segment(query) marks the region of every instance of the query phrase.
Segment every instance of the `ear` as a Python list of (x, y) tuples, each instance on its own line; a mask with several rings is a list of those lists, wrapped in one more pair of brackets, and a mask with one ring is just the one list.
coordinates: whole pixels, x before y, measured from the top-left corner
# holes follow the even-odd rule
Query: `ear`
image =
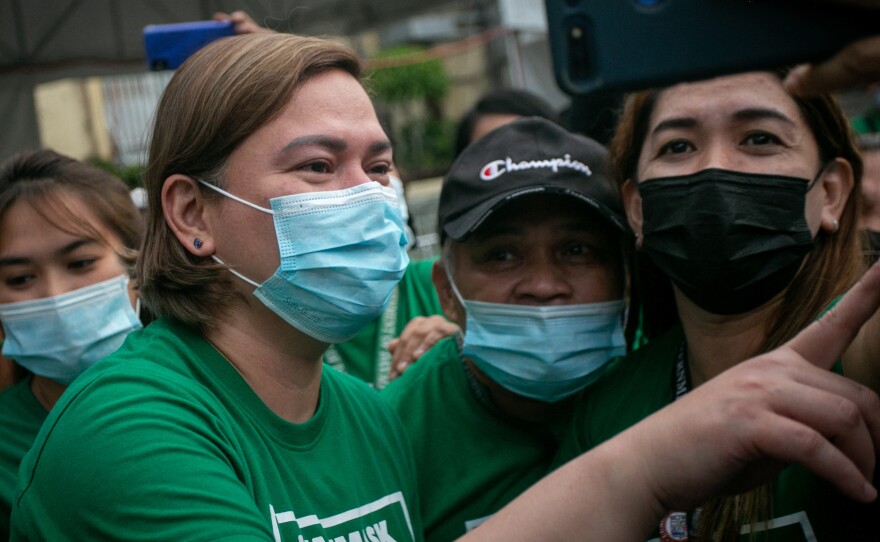
[(442, 257), (434, 262), (432, 269), (432, 280), (438, 295), (441, 307), (446, 318), (463, 328), (465, 319), (463, 318), (464, 312), (452, 289), (444, 264)]
[(194, 256), (207, 257), (214, 253), (215, 249), (208, 225), (206, 202), (195, 180), (183, 175), (175, 174), (166, 179), (161, 192), (161, 201), (166, 222), (183, 247)]
[(642, 212), (642, 201), (636, 183), (628, 178), (623, 184), (621, 188), (621, 193), (626, 214), (629, 225), (636, 237), (636, 248), (640, 248), (643, 241), (642, 230), (643, 221)]
[(834, 234), (838, 229), (841, 216), (855, 184), (853, 169), (850, 163), (846, 159), (838, 157), (826, 167), (818, 181), (820, 186), (813, 188), (821, 188), (823, 194), (820, 228), (827, 233)]

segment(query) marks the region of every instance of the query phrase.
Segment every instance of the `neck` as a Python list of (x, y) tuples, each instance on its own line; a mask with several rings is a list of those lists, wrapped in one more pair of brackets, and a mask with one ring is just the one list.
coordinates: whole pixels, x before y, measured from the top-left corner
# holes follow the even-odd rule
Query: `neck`
[(31, 381), (30, 387), (32, 392), (39, 403), (48, 411), (52, 409), (67, 387), (46, 377), (34, 375)]
[(241, 375), (263, 402), (279, 417), (293, 423), (303, 423), (314, 415), (318, 404), (322, 370), (322, 356), (328, 345), (315, 340), (294, 328), (266, 308), (257, 299), (251, 299), (249, 303), (236, 304), (222, 317), (218, 319), (206, 334), (206, 338), (229, 362)]
[(676, 290), (676, 301), (686, 340), (688, 364), (692, 385), (696, 387), (737, 364), (757, 354), (762, 342), (766, 336), (771, 318), (781, 300), (781, 296), (750, 312), (734, 315), (717, 315), (706, 312), (695, 305)]
[(545, 426), (556, 420), (559, 420), (561, 415), (570, 411), (571, 401), (567, 399), (554, 403), (548, 403), (515, 394), (497, 383), (481, 372), (471, 360), (467, 358), (466, 363), (479, 383), (485, 387), (494, 406), (505, 416), (518, 421), (538, 425)]

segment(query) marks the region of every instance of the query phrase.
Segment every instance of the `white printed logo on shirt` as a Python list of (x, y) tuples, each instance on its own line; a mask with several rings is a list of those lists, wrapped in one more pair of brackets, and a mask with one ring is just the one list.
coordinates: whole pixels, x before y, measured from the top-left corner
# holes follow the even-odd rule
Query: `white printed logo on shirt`
[[(297, 517), (293, 510), (277, 512), (271, 504), (269, 508), (275, 542), (399, 542), (416, 540), (406, 504), (402, 492), (396, 492), (366, 505), (322, 519), (315, 515)], [(284, 528), (288, 524), (292, 524), (293, 529)]]

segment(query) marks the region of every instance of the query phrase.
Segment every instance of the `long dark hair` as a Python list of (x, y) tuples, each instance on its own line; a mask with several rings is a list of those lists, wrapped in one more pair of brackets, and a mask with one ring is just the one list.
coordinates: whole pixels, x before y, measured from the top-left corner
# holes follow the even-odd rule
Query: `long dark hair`
[[(807, 256), (799, 272), (785, 291), (783, 299), (770, 321), (760, 347), (751, 356), (768, 351), (786, 342), (817, 318), (828, 305), (856, 282), (866, 269), (866, 262), (861, 250), (858, 223), (863, 165), (847, 118), (834, 98), (826, 94), (807, 98), (793, 97), (806, 121), (818, 145), (821, 163), (826, 164), (837, 158), (843, 158), (852, 166), (854, 183), (840, 218), (838, 231), (830, 235), (821, 230), (815, 240), (814, 250)], [(631, 318), (641, 318), (643, 336), (649, 342), (674, 326), (679, 319), (670, 280), (643, 254), (638, 253), (631, 278), (632, 294)], [(627, 98), (617, 130), (609, 146), (615, 178), (620, 186), (629, 179), (637, 183), (637, 166), (651, 116), (662, 89), (654, 89), (633, 94)], [(746, 494), (716, 500), (707, 504), (701, 515), (701, 539), (719, 541), (737, 540), (741, 526), (768, 519), (771, 505), (770, 486), (764, 486)]]

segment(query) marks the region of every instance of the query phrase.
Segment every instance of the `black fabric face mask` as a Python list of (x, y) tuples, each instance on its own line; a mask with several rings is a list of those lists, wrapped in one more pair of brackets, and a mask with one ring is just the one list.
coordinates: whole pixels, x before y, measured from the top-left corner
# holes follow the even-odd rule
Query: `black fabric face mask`
[(798, 271), (804, 258), (812, 249), (814, 242), (805, 217), (805, 196), (816, 180), (784, 176), (744, 173), (719, 169), (708, 169), (689, 175), (646, 180), (637, 185), (642, 199), (643, 229), (643, 248), (652, 260), (692, 302), (708, 312), (725, 315), (743, 313), (761, 306), (786, 288)]

